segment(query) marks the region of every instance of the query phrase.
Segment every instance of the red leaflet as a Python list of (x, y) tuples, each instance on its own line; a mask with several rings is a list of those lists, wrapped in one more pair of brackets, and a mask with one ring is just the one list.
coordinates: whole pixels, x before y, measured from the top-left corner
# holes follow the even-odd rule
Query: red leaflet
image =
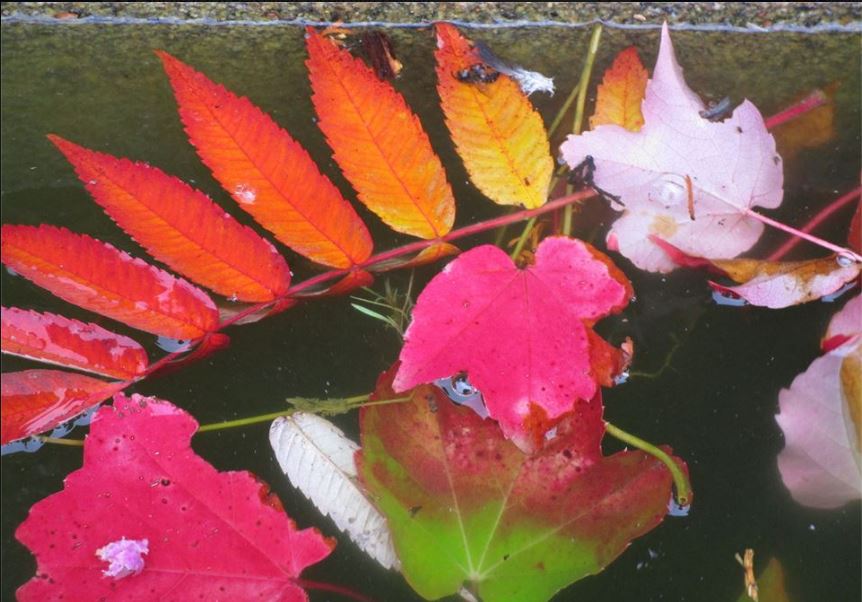
[(2, 395), (0, 417), (0, 445), (49, 430), (113, 395), (125, 383), (109, 383), (81, 374), (51, 370), (29, 370), (20, 372), (4, 373), (2, 379)]
[(306, 37), (309, 58), (307, 64), (314, 93), (312, 99), (319, 118), (319, 124), (334, 152), (334, 158), (356, 190), (361, 201), (388, 225), (398, 231), (428, 239), (439, 237), (449, 232), (454, 220), (454, 198), (442, 165), (417, 117), (411, 112), (404, 100), (389, 83), (382, 81), (364, 63), (308, 27)]
[(43, 314), (16, 308), (3, 308), (0, 320), (0, 334), (3, 352), (36, 360), (84, 370), (104, 376), (125, 380), (133, 378), (144, 371), (149, 363), (146, 353), (139, 344), (130, 338), (113, 333), (95, 324), (81, 322), (50, 313)]
[(148, 332), (176, 339), (196, 339), (218, 327), (218, 315), (215, 305), (205, 293), (188, 283), (96, 239), (61, 228), (44, 225), (36, 227), (3, 225), (0, 260), (13, 270), (66, 301)]
[(318, 263), (342, 269), (361, 262), (370, 256), (373, 245), (365, 225), (331, 182), (321, 174), (307, 152), (269, 117), (245, 98), (237, 96), (165, 52), (158, 51), (178, 102), (180, 115), (190, 140), (215, 177), (243, 208), (287, 246)]
[(38, 573), (17, 591), (17, 600), (158, 600), (162, 602), (196, 600), (261, 600), (296, 602), (308, 600), (297, 581), (302, 570), (327, 556), (335, 544), (313, 529), (298, 530), (274, 496), (248, 472), (219, 472), (190, 449), (190, 438), (198, 425), (189, 415), (167, 402), (135, 395), (129, 398), (117, 394), (113, 406), (101, 409), (94, 419), (84, 447), (83, 467), (67, 476), (63, 490), (35, 504), (15, 536), (36, 555)]
[(290, 285), (290, 272), (286, 262), (273, 246), (250, 229), (240, 224), (203, 194), (157, 168), (89, 150), (51, 134), (50, 139), (73, 165), (78, 176), (96, 201), (118, 225), (144, 247), (151, 255), (187, 277), (225, 296), (248, 302), (268, 301), (284, 294)]

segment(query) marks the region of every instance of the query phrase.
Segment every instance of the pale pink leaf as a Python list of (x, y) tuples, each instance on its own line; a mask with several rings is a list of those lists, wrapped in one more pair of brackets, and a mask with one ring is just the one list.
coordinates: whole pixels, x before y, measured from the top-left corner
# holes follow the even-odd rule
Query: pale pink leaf
[(624, 307), (632, 294), (628, 282), (608, 259), (581, 241), (559, 237), (545, 239), (536, 251), (535, 264), (520, 270), (501, 249), (487, 244), (460, 255), (429, 283), (418, 299), (400, 358), (401, 364), (393, 385), (396, 392), (466, 371), (472, 384), (482, 392), (490, 416), (498, 421), (504, 433), (523, 449), (531, 450), (548, 426), (570, 411), (577, 400), (592, 399), (598, 388), (599, 373), (608, 371), (597, 363), (613, 361), (592, 348), (590, 326), (598, 319)]
[(829, 324), (826, 334), (825, 339), (830, 339), (837, 336), (851, 337), (862, 332), (862, 295), (857, 295), (849, 300), (839, 312), (834, 315)]
[(862, 363), (862, 324), (860, 320), (860, 296), (852, 300), (833, 318), (829, 331), (832, 335), (845, 337), (845, 342), (814, 361), (804, 373), (796, 377), (790, 387), (779, 393), (780, 413), (775, 417), (784, 434), (786, 446), (777, 459), (782, 478), (796, 501), (806, 506), (818, 508), (835, 508), (862, 497), (862, 457), (860, 453), (860, 412), (862, 408), (859, 367)]
[(759, 238), (764, 225), (745, 214), (754, 206), (774, 208), (780, 205), (783, 193), (782, 161), (776, 152), (774, 139), (767, 131), (760, 113), (747, 99), (725, 121), (713, 122), (699, 115), (705, 107), (696, 94), (687, 87), (675, 57), (668, 30), (665, 24), (658, 58), (652, 79), (648, 82), (642, 109), (645, 122), (640, 131), (632, 132), (616, 125), (603, 125), (577, 136), (571, 135), (561, 147), (562, 157), (573, 168), (590, 156), (595, 163), (594, 183), (604, 191), (619, 197), (620, 203), (612, 205), (625, 213), (612, 226), (607, 243), (644, 270), (668, 272), (675, 268), (674, 263), (649, 240), (649, 235), (658, 235), (689, 254), (713, 258), (731, 258), (749, 249)]

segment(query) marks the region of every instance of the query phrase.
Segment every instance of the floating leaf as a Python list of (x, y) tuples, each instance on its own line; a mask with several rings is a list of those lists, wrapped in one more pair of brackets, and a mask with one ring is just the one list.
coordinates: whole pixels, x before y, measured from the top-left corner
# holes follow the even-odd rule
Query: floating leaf
[(862, 253), (862, 227), (860, 227), (860, 222), (862, 222), (862, 200), (860, 200), (852, 217), (848, 235), (848, 246), (858, 253)]
[[(387, 518), (405, 577), (419, 594), (431, 600), (457, 592), (464, 585), (486, 602), (544, 601), (564, 586), (603, 569), (627, 547), (630, 541), (657, 526), (666, 513), (671, 493), (671, 475), (659, 461), (640, 452), (622, 452), (606, 458), (601, 455), (600, 444), (604, 430), (600, 395), (590, 401), (577, 401), (574, 414), (558, 424), (555, 437), (533, 456), (526, 455), (504, 438), (495, 422), (481, 419), (472, 409), (457, 406), (436, 386), (424, 385), (412, 390), (410, 402), (362, 407), (360, 417), (362, 447), (358, 460), (361, 479)], [(390, 385), (393, 371), (381, 378), (374, 397), (385, 399), (393, 396)]]
[(641, 106), (645, 93), (648, 75), (639, 58), (636, 48), (632, 46), (620, 52), (604, 75), (602, 83), (598, 86), (595, 111), (590, 120), (590, 126), (594, 129), (601, 125), (614, 124), (633, 132), (639, 131), (644, 122)]
[[(758, 595), (758, 602), (790, 602), (790, 598), (786, 590), (784, 571), (780, 562), (775, 558), (771, 558), (766, 567), (759, 575), (757, 579)], [(745, 592), (738, 598), (737, 602), (750, 602), (753, 600)]]
[(552, 424), (570, 411), (578, 399), (591, 399), (596, 393), (600, 377), (608, 372), (605, 367), (593, 365), (595, 360), (614, 361), (604, 346), (596, 348), (589, 333), (591, 325), (600, 318), (623, 309), (632, 295), (629, 283), (609, 259), (582, 241), (560, 237), (544, 239), (536, 251), (535, 264), (522, 270), (516, 267), (503, 251), (487, 244), (462, 254), (429, 283), (417, 301), (400, 357), (401, 365), (393, 386), (399, 391), (467, 371), (471, 383), (482, 392), (491, 417), (499, 421), (504, 433), (524, 449), (533, 448)]
[[(167, 402), (135, 395), (129, 398), (117, 394), (113, 406), (98, 411), (85, 442), (83, 467), (67, 476), (63, 490), (35, 504), (15, 536), (37, 556), (37, 574), (16, 593), (21, 602), (64, 598), (70, 600), (308, 600), (296, 579), (302, 569), (327, 557), (333, 545), (313, 529), (298, 530), (266, 487), (247, 472), (219, 472), (192, 451), (189, 439), (198, 426), (189, 415)], [(111, 544), (131, 545), (123, 542), (137, 542), (134, 564), (117, 567), (105, 561), (112, 557)], [(142, 545), (148, 549), (145, 555), (139, 553)]]
[(93, 323), (86, 323), (49, 313), (41, 314), (37, 312), (3, 307), (0, 320), (2, 335), (2, 352), (40, 361), (83, 370), (100, 375), (124, 380), (133, 378), (147, 369), (148, 359), (145, 351), (136, 341), (109, 331)]
[(290, 273), (287, 263), (274, 247), (249, 228), (240, 224), (202, 193), (156, 168), (87, 149), (53, 135), (49, 139), (59, 148), (74, 167), (77, 174), (93, 197), (119, 226), (145, 248), (151, 255), (185, 276), (227, 297), (249, 302), (269, 301), (286, 293), (290, 282)]
[(832, 321), (837, 325), (829, 330), (833, 337), (842, 331), (850, 321), (855, 320), (855, 331), (845, 342), (814, 361), (804, 373), (796, 377), (790, 387), (779, 393), (780, 412), (776, 419), (784, 434), (786, 446), (777, 459), (782, 478), (796, 501), (803, 505), (818, 508), (835, 508), (862, 496), (862, 382), (862, 297), (858, 296), (849, 301)]
[(454, 198), (443, 167), (418, 119), (390, 84), (377, 78), (372, 70), (346, 50), (307, 27), (306, 40), (309, 57), (307, 61), (313, 93), (312, 99), (319, 119), (319, 125), (334, 153), (334, 158), (357, 192), (359, 199), (388, 225), (397, 231), (428, 239), (437, 238), (449, 232), (454, 221), (455, 211)]
[(5, 372), (2, 377), (2, 401), (0, 445), (47, 431), (72, 418), (113, 395), (123, 383), (110, 383), (85, 375), (55, 370), (42, 370), (38, 369), (18, 372)]
[(751, 206), (774, 208), (780, 205), (783, 193), (782, 161), (756, 107), (746, 99), (725, 121), (713, 122), (699, 115), (706, 107), (685, 83), (665, 24), (658, 60), (642, 106), (645, 123), (639, 132), (631, 132), (617, 125), (603, 125), (577, 136), (570, 136), (561, 147), (562, 157), (573, 169), (590, 156), (595, 163), (594, 183), (607, 193), (618, 196), (620, 201), (612, 205), (625, 213), (613, 225), (607, 243), (644, 270), (668, 272), (676, 266), (649, 238), (651, 234), (665, 239), (688, 254), (716, 259), (732, 258), (749, 249), (758, 239), (763, 229), (763, 224), (748, 215)]
[(545, 204), (554, 166), (543, 121), (515, 82), (507, 76), (499, 75), (494, 81), (486, 83), (472, 83), (459, 80), (458, 73), (483, 62), (477, 49), (450, 24), (438, 23), (435, 27), (437, 38), (436, 52), (438, 89), (448, 128), (472, 181), (481, 192), (496, 203), (506, 205), (522, 205), (529, 209)]
[(817, 105), (794, 118), (770, 129), (775, 138), (777, 147), (782, 157), (788, 162), (794, 160), (801, 150), (808, 148), (815, 148), (824, 144), (835, 138), (836, 134), (834, 123), (834, 97), (839, 86), (837, 82), (827, 86), (823, 89), (816, 89), (803, 97), (795, 99), (797, 105)]
[(384, 518), (368, 499), (358, 482), (354, 454), (359, 447), (326, 419), (302, 411), (276, 420), (271, 425), (269, 439), (281, 468), (292, 484), (311, 500), (320, 512), (332, 518), (338, 528), (345, 533), (366, 553), (387, 569), (398, 564), (392, 544), (390, 532)]
[(66, 301), (148, 332), (175, 339), (197, 339), (218, 327), (218, 315), (214, 304), (207, 295), (190, 284), (125, 253), (108, 244), (84, 235), (75, 234), (64, 228), (42, 225), (37, 227), (2, 225), (2, 261), (18, 273)]
[(371, 255), (372, 243), (365, 225), (331, 182), (321, 174), (307, 152), (269, 117), (244, 97), (239, 97), (165, 52), (158, 52), (172, 85), (187, 134), (202, 160), (210, 169), (215, 177), (243, 208), (287, 246), (316, 262), (329, 266), (343, 268), (362, 262)]
[(753, 305), (771, 308), (783, 308), (812, 301), (836, 292), (859, 276), (862, 265), (847, 257), (834, 254), (826, 257), (801, 261), (778, 262), (753, 259), (714, 260), (686, 255), (682, 250), (657, 237), (651, 237), (652, 241), (667, 253), (676, 264), (691, 267), (705, 267), (731, 279), (741, 285), (729, 287), (712, 281), (709, 285), (721, 293), (740, 298)]

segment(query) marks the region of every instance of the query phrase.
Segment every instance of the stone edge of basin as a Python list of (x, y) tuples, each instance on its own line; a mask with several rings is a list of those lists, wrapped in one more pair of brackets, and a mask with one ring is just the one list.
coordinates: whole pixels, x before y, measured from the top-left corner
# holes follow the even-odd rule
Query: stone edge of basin
[(438, 3), (416, 2), (221, 2), (1, 2), (0, 7), (3, 22), (22, 21), (67, 23), (82, 22), (109, 22), (237, 24), (298, 23), (319, 24), (340, 21), (353, 24), (422, 25), (435, 21), (452, 21), (474, 26), (579, 25), (597, 22), (623, 27), (654, 27), (666, 20), (672, 25), (700, 29), (724, 29), (758, 31), (787, 30), (809, 31), (828, 30), (862, 31), (862, 4), (855, 2), (684, 2), (658, 3), (630, 2), (593, 3), (589, 2), (544, 2), (528, 3), (506, 2), (442, 2)]

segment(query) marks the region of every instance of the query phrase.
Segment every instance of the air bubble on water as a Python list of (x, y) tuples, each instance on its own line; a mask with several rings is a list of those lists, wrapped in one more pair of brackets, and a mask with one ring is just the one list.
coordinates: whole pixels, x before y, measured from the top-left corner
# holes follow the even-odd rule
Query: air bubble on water
[(726, 294), (716, 290), (713, 290), (712, 297), (715, 303), (719, 305), (735, 307), (742, 307), (747, 305), (747, 301), (744, 299), (736, 295)]
[(191, 340), (186, 340), (174, 339), (169, 337), (159, 336), (156, 341), (156, 345), (161, 349), (169, 353), (182, 352), (188, 351), (191, 347)]
[(836, 291), (830, 294), (821, 297), (820, 301), (828, 303), (832, 303), (844, 295), (848, 291), (855, 288), (856, 284), (855, 280), (846, 284)]
[(458, 405), (462, 405), (470, 408), (483, 419), (488, 417), (488, 412), (483, 399), (481, 392), (468, 381), (466, 374), (460, 373), (451, 377), (447, 377), (435, 380), (434, 384), (444, 391), (449, 398)]
[(691, 505), (689, 504), (684, 506), (677, 503), (677, 502), (673, 495), (671, 495), (667, 508), (668, 512), (666, 513), (670, 516), (677, 517), (684, 517), (688, 516), (690, 511)]
[(4, 456), (10, 454), (22, 452), (27, 453), (33, 453), (39, 450), (44, 445), (43, 441), (35, 437), (31, 437), (26, 439), (11, 442), (1, 446), (0, 449), (0, 455)]
[[(102, 405), (96, 405), (75, 418), (60, 424), (55, 427), (47, 436), (54, 438), (61, 438), (73, 431), (76, 426), (86, 426), (90, 424), (96, 412)], [(26, 439), (11, 442), (0, 447), (0, 455), (6, 455), (16, 453), (33, 453), (41, 449), (45, 442), (38, 437), (33, 436)]]

